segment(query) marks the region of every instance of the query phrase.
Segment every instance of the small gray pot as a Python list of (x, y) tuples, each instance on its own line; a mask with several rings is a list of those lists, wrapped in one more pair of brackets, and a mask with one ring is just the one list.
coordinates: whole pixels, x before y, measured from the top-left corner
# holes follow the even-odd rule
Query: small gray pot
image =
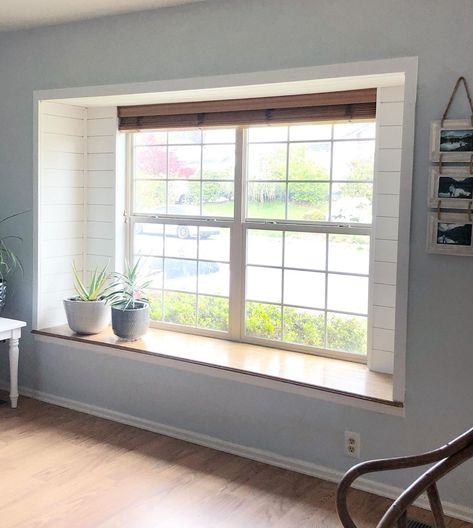
[(7, 287), (7, 283), (4, 281), (0, 281), (0, 313), (2, 312), (5, 306), (6, 302)]
[(70, 298), (63, 301), (69, 327), (75, 332), (79, 334), (90, 335), (100, 333), (109, 325), (110, 319), (110, 307), (106, 305), (104, 300), (92, 301), (83, 301), (76, 298)]
[(112, 327), (114, 334), (125, 340), (130, 341), (138, 340), (141, 337), (146, 333), (149, 327), (149, 305), (143, 302), (135, 303), (135, 308), (122, 309), (118, 307), (112, 307)]

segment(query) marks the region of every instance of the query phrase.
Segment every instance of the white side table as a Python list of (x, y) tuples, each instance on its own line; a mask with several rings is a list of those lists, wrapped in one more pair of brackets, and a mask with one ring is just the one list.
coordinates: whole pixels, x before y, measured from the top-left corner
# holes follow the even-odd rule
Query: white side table
[(18, 398), (18, 374), (19, 352), (19, 340), (21, 336), (21, 328), (26, 326), (26, 322), (3, 318), (0, 317), (0, 341), (9, 339), (9, 353), (10, 375), (10, 393), (11, 407), (16, 409)]

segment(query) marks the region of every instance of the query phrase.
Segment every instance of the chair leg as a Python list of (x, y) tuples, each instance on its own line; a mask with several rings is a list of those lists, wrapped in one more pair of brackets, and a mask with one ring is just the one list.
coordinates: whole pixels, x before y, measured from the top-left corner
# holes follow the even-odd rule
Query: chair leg
[(432, 512), (435, 520), (435, 524), (436, 528), (446, 528), (445, 519), (444, 514), (437, 487), (435, 483), (427, 489), (427, 493)]
[(408, 525), (407, 520), (407, 512), (405, 511), (399, 519), (397, 523), (398, 527), (399, 528), (407, 528)]

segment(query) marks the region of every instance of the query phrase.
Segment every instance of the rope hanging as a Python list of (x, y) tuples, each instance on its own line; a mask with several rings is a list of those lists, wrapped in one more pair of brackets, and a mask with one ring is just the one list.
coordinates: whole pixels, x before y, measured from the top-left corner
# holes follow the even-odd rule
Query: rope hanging
[(444, 127), (444, 122), (446, 118), (457, 91), (461, 83), (463, 83), (466, 93), (470, 107), (471, 114), (470, 118), (471, 122), (471, 126), (473, 127), (473, 103), (472, 99), (466, 79), (462, 76), (457, 80), (451, 95), (444, 113), (441, 120), (441, 127)]

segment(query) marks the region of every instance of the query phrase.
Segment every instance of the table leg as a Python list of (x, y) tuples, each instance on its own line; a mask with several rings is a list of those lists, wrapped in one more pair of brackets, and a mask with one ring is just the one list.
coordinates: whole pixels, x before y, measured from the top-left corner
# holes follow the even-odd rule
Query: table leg
[(10, 393), (11, 407), (16, 409), (18, 398), (18, 373), (19, 351), (19, 338), (11, 338), (9, 342), (9, 353), (10, 375)]

